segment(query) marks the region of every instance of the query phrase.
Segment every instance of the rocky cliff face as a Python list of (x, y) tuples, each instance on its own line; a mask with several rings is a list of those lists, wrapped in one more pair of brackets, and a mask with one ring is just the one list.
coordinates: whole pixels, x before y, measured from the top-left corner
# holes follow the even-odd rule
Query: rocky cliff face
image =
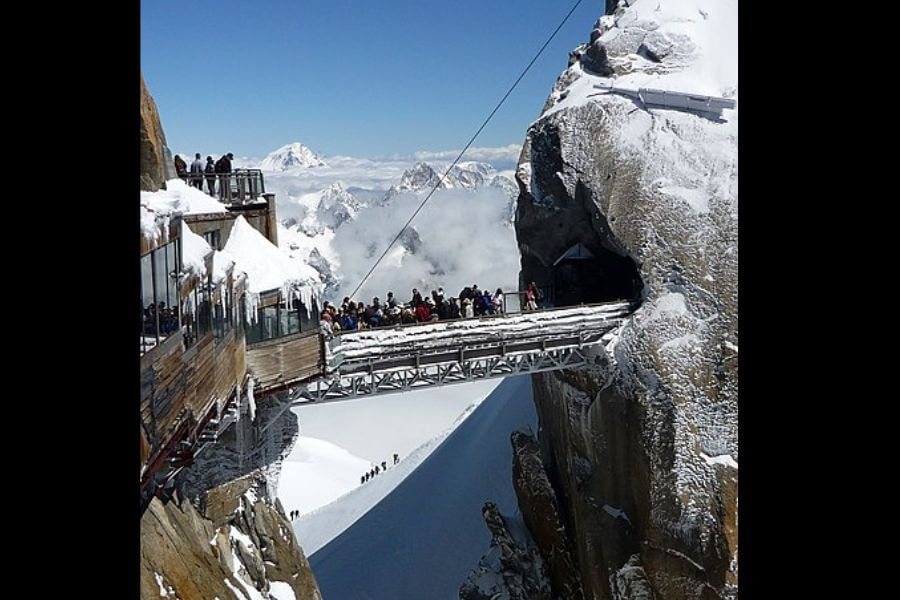
[(245, 476), (252, 472), (258, 472), (267, 479), (266, 489), (273, 492), (277, 489), (282, 461), (291, 451), (299, 434), (299, 425), (296, 416), (289, 410), (284, 410), (284, 394), (260, 398), (256, 403), (255, 414), (251, 415), (248, 399), (244, 395), (240, 402), (240, 419), (229, 427), (215, 443), (209, 445), (195, 457), (194, 464), (177, 476), (175, 484), (182, 496), (189, 499), (201, 510), (206, 506), (208, 490)]
[(206, 514), (199, 514), (189, 501), (163, 503), (154, 498), (141, 520), (141, 599), (154, 599), (165, 597), (186, 600), (259, 600), (288, 598), (290, 591), (297, 600), (322, 600), (313, 574), (280, 503), (267, 500), (265, 477), (252, 475), (210, 490)]
[(141, 169), (140, 182), (141, 190), (148, 191), (156, 191), (160, 189), (165, 189), (165, 181), (172, 176), (169, 172), (172, 161), (161, 124), (157, 107), (150, 93), (142, 76), (141, 77), (140, 106), (140, 159)]
[[(556, 498), (586, 598), (728, 598), (737, 596), (738, 365), (737, 232), (737, 110), (721, 116), (648, 107), (638, 99), (595, 89), (594, 84), (653, 88), (726, 97), (736, 94), (736, 1), (684, 0), (676, 5), (655, 0), (621, 2), (597, 22), (588, 42), (573, 52), (539, 119), (529, 129), (516, 173), (520, 189), (515, 226), (522, 257), (521, 281), (560, 286), (560, 277), (586, 293), (621, 292), (631, 267), (641, 280), (631, 288), (643, 303), (622, 327), (611, 350), (594, 368), (534, 376), (544, 470)], [(554, 262), (574, 243), (582, 243), (596, 258), (563, 274)], [(544, 554), (551, 550), (540, 534), (531, 531)], [(535, 499), (519, 494), (524, 514)]]

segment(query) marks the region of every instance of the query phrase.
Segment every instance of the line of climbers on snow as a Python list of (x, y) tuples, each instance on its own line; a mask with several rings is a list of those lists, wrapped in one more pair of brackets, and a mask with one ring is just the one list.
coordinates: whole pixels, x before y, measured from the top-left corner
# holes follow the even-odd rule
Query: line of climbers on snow
[[(367, 472), (360, 476), (360, 481), (361, 485), (378, 475), (387, 471), (388, 469), (388, 465), (387, 461), (381, 461), (380, 466), (376, 464)], [(300, 517), (300, 510), (290, 510), (290, 520), (293, 521)], [(393, 465), (397, 465), (399, 462), (399, 453), (393, 453)]]
[[(363, 474), (360, 479), (362, 484), (363, 484), (383, 472), (386, 472), (388, 467), (387, 461), (382, 461), (379, 469), (379, 465), (376, 464), (370, 471)], [(393, 465), (397, 465), (399, 462), (399, 456), (396, 452), (393, 455)]]
[[(474, 284), (464, 288), (457, 297), (445, 298), (443, 287), (432, 291), (430, 297), (423, 298), (419, 291), (413, 287), (411, 300), (404, 304), (397, 301), (392, 292), (388, 292), (386, 301), (382, 303), (378, 297), (373, 298), (372, 304), (367, 306), (362, 302), (356, 303), (346, 296), (339, 308), (326, 301), (320, 316), (320, 326), (322, 334), (329, 339), (337, 332), (409, 324), (478, 317), (487, 315), (504, 314), (504, 297), (501, 287), (492, 295), (488, 290), (482, 291)], [(536, 310), (544, 295), (533, 281), (526, 292), (524, 311)]]
[(189, 184), (202, 191), (202, 183), (205, 176), (209, 195), (216, 196), (216, 173), (232, 173), (232, 167), (233, 153), (229, 152), (216, 161), (210, 156), (206, 156), (206, 165), (202, 162), (200, 153), (195, 153), (195, 159), (190, 166), (190, 178), (188, 175), (188, 168), (186, 162), (177, 154), (174, 158), (174, 164), (177, 176), (186, 182), (190, 179)]

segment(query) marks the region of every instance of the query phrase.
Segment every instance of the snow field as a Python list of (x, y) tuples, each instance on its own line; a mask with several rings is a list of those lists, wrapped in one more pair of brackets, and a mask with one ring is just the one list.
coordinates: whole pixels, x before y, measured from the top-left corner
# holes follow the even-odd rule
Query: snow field
[[(419, 456), (412, 456), (392, 470), (327, 506), (303, 518), (295, 527), (300, 543), (306, 550), (324, 598), (352, 598), (360, 600), (380, 600), (391, 598), (441, 600), (458, 599), (458, 588), (489, 547), (490, 535), (481, 515), (482, 504), (489, 501), (495, 502), (502, 514), (513, 515), (519, 511), (512, 483), (510, 432), (523, 427), (537, 428), (537, 419), (531, 395), (531, 379), (527, 375), (506, 379), (443, 440), (434, 440), (435, 448), (422, 447), (421, 453), (429, 453), (415, 466)], [(332, 540), (314, 551), (306, 547), (329, 522), (359, 512), (363, 514)], [(381, 499), (381, 488), (392, 488)], [(394, 485), (393, 478), (402, 479)]]

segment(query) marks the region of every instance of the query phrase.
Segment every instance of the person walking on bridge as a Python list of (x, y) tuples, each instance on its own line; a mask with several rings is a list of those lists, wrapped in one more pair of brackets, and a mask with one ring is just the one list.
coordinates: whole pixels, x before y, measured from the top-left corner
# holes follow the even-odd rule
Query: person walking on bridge
[(195, 158), (190, 167), (190, 184), (200, 190), (202, 189), (204, 166), (201, 160), (201, 154), (196, 152)]

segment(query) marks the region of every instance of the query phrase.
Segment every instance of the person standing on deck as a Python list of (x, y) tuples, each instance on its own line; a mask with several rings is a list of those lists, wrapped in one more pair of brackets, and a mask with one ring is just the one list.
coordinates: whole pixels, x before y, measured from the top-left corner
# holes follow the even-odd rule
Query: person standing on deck
[(202, 190), (203, 176), (204, 166), (201, 160), (201, 154), (196, 152), (195, 158), (190, 167), (190, 173), (191, 175), (190, 184), (200, 190)]
[(474, 318), (474, 312), (472, 304), (472, 298), (466, 298), (462, 303), (462, 318)]
[(206, 156), (206, 163), (204, 171), (206, 175), (207, 186), (209, 195), (215, 197), (216, 191), (216, 185), (215, 166), (213, 158), (210, 156)]
[(174, 164), (176, 171), (177, 176), (184, 181), (186, 179), (187, 171), (187, 166), (184, 160), (179, 155), (175, 155), (174, 160)]
[(529, 286), (526, 291), (526, 310), (531, 310), (529, 311), (537, 310), (538, 289), (534, 281)]
[(230, 153), (222, 156), (215, 164), (215, 172), (219, 174), (219, 199), (225, 201), (231, 202), (231, 180), (226, 176), (232, 172), (231, 160), (234, 156)]
[(503, 294), (501, 288), (497, 288), (494, 296), (492, 301), (494, 310), (497, 314), (503, 314)]
[(460, 314), (460, 308), (456, 298), (451, 297), (449, 300), (448, 315), (448, 319), (459, 319), (461, 315)]
[(422, 301), (422, 296), (416, 288), (413, 288), (412, 293), (412, 298), (410, 304), (413, 309), (417, 308)]

